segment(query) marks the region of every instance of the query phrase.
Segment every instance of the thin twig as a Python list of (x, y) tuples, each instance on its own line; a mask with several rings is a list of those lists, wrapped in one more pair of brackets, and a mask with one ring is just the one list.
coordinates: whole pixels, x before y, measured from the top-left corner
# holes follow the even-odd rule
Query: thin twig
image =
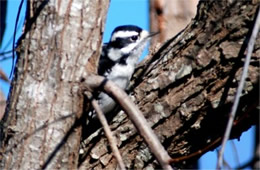
[(221, 142), (221, 137), (218, 138), (205, 147), (201, 149), (199, 149), (199, 150), (188, 155), (183, 156), (175, 158), (173, 158), (169, 161), (172, 163), (175, 163), (183, 161), (194, 158), (194, 157), (198, 157), (202, 155), (210, 150), (212, 150), (212, 148), (213, 148)]
[(0, 58), (0, 62), (3, 61), (10, 59), (12, 59), (12, 56), (8, 56), (10, 55), (6, 56), (5, 55), (1, 57)]
[(2, 80), (9, 84), (10, 84), (10, 81), (2, 69), (0, 67), (0, 80)]
[(234, 119), (237, 109), (242, 91), (244, 86), (245, 80), (247, 76), (248, 69), (251, 57), (252, 54), (255, 41), (256, 38), (259, 30), (260, 22), (260, 7), (258, 10), (257, 16), (253, 29), (252, 34), (250, 38), (248, 46), (248, 50), (245, 61), (241, 78), (237, 91), (235, 98), (234, 104), (233, 104), (229, 119), (227, 126), (222, 143), (221, 148), (219, 152), (218, 158), (217, 169), (219, 169), (222, 167), (223, 163), (223, 156), (226, 144), (230, 136), (230, 134), (232, 127)]
[(140, 110), (137, 107), (131, 100), (127, 94), (124, 91), (111, 81), (104, 79), (104, 77), (91, 74), (92, 75), (88, 75), (85, 81), (85, 88), (87, 89), (92, 88), (90, 89), (95, 89), (100, 88), (100, 87), (103, 83), (104, 85), (102, 89), (109, 95), (116, 100), (127, 114), (129, 118), (133, 123), (140, 133), (140, 134), (144, 139), (155, 156), (159, 162), (163, 169), (169, 170), (173, 168), (169, 164), (170, 159), (171, 159), (167, 152), (164, 148), (144, 117)]
[(20, 3), (18, 10), (18, 12), (16, 18), (15, 27), (13, 35), (12, 51), (12, 67), (11, 72), (9, 78), (11, 78), (14, 68), (15, 56), (15, 51), (14, 53), (15, 49), (15, 45), (16, 35), (17, 31), (18, 23), (20, 17), (22, 6), (24, 2), (24, 0), (22, 0)]
[(93, 107), (96, 112), (99, 119), (104, 129), (104, 131), (109, 142), (112, 150), (116, 159), (117, 159), (119, 166), (121, 170), (125, 170), (126, 169), (124, 163), (117, 146), (116, 144), (116, 140), (112, 133), (112, 132), (104, 115), (96, 100), (94, 99), (92, 99), (91, 103)]
[(9, 51), (0, 52), (0, 57), (7, 54), (11, 54), (13, 50), (9, 50)]

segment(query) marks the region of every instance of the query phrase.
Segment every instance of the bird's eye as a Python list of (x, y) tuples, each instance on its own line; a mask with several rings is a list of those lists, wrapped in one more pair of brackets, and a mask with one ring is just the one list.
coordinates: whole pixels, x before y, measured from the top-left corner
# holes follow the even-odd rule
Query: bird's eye
[(136, 41), (138, 38), (138, 36), (134, 36), (130, 37), (131, 41)]

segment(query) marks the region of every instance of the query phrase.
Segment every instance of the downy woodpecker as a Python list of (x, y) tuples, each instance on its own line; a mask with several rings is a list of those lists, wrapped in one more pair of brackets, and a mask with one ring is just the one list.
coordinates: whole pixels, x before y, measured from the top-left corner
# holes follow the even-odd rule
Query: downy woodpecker
[[(107, 79), (112, 81), (124, 90), (126, 89), (134, 72), (135, 68), (148, 40), (155, 34), (150, 34), (145, 30), (133, 25), (123, 25), (125, 26), (120, 26), (114, 29), (112, 33), (111, 38), (109, 42), (103, 44), (102, 51), (99, 62), (98, 69), (98, 74), (103, 76)], [(116, 106), (115, 101), (106, 94), (102, 92), (98, 96), (98, 102), (104, 114), (111, 112)]]

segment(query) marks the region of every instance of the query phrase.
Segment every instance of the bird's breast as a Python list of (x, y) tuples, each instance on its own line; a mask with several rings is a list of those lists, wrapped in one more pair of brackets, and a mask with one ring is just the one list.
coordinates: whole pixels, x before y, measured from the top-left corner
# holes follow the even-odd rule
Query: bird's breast
[(116, 64), (113, 68), (110, 73), (107, 77), (107, 79), (108, 79), (112, 81), (116, 84), (121, 88), (124, 90), (125, 90), (128, 85), (131, 78), (133, 74), (134, 70), (134, 66), (128, 65), (126, 65)]

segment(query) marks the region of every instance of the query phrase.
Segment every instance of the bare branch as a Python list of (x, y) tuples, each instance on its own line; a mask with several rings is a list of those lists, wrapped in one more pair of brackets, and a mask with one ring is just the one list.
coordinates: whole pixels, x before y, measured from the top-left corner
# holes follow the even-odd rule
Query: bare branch
[(8, 55), (8, 56), (3, 55), (5, 56), (1, 56), (0, 61), (0, 62), (6, 60), (11, 59), (13, 57)]
[(121, 170), (125, 170), (126, 169), (122, 158), (119, 151), (117, 147), (116, 140), (111, 131), (107, 121), (98, 104), (96, 100), (94, 98), (91, 102), (92, 105), (95, 110), (100, 121), (104, 129), (104, 131), (109, 142), (112, 150), (118, 162), (119, 166)]
[(15, 45), (16, 35), (18, 24), (19, 19), (20, 17), (22, 6), (24, 2), (24, 0), (22, 0), (20, 3), (18, 10), (18, 12), (16, 18), (15, 27), (13, 35), (12, 51), (12, 67), (10, 75), (9, 79), (10, 78), (13, 72), (15, 59), (15, 51), (14, 53), (15, 49)]
[(10, 81), (7, 76), (1, 68), (0, 69), (0, 80), (2, 80), (9, 84), (10, 84)]
[(11, 52), (14, 50), (10, 50), (8, 51), (0, 52), (0, 56), (7, 54), (13, 53)]
[(96, 89), (103, 85), (102, 89), (109, 95), (114, 98), (128, 115), (130, 119), (143, 137), (151, 150), (151, 151), (155, 156), (161, 165), (163, 169), (172, 169), (170, 165), (169, 166), (170, 157), (151, 128), (141, 112), (130, 99), (126, 93), (120, 88), (112, 82), (108, 80), (107, 80), (103, 77), (91, 74), (92, 75), (88, 75), (83, 86), (86, 88)]
[(223, 156), (225, 148), (225, 146), (230, 136), (230, 134), (236, 113), (238, 106), (240, 98), (244, 85), (246, 77), (247, 77), (248, 69), (250, 61), (254, 46), (257, 35), (259, 31), (260, 23), (260, 9), (258, 9), (257, 16), (252, 33), (248, 46), (248, 50), (245, 61), (241, 78), (237, 91), (230, 115), (226, 130), (224, 136), (222, 143), (221, 149), (220, 149), (218, 158), (217, 169), (219, 169), (222, 167), (223, 163)]

